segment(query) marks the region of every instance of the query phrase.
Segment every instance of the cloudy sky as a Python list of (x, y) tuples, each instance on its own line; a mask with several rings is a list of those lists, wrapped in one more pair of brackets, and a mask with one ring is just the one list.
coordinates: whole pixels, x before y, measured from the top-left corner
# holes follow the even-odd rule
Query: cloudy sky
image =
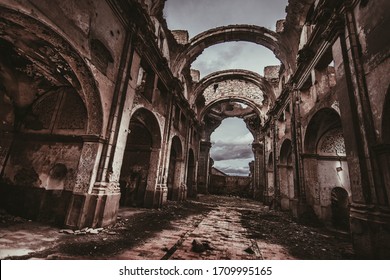
[[(275, 31), (276, 21), (286, 17), (285, 9), (289, 0), (167, 0), (165, 5), (164, 14), (170, 30), (181, 29), (188, 30), (190, 38), (208, 29), (231, 24), (248, 24), (262, 26)], [(246, 42), (228, 42), (207, 48), (190, 67), (200, 70), (202, 77), (216, 71), (231, 69), (243, 69), (250, 70), (262, 75), (265, 66), (280, 64), (272, 52), (262, 46)], [(243, 120), (236, 118), (230, 118), (224, 120), (212, 135), (212, 145), (211, 155), (215, 162), (214, 166), (228, 174), (245, 176), (249, 174), (248, 162), (254, 159), (251, 147), (253, 137), (247, 129)]]
[[(275, 31), (276, 21), (280, 19), (284, 19), (286, 15), (285, 10), (288, 0), (167, 0), (164, 12), (168, 25), (171, 30), (180, 29), (188, 30), (190, 38), (191, 38), (202, 32), (212, 28), (232, 24), (249, 24), (262, 26)], [(192, 64), (192, 68), (200, 70), (202, 78), (212, 72), (227, 69), (237, 68), (251, 70), (262, 75), (265, 66), (280, 64), (271, 51), (261, 46), (247, 42), (229, 42), (210, 47), (205, 50), (201, 56)]]
[(239, 118), (229, 118), (222, 121), (222, 123), (214, 132), (211, 136), (212, 147), (210, 154), (214, 161), (214, 167), (228, 174), (234, 175), (247, 176), (249, 173), (249, 167), (248, 163), (254, 159), (251, 147), (253, 140), (253, 136), (246, 127), (244, 121)]

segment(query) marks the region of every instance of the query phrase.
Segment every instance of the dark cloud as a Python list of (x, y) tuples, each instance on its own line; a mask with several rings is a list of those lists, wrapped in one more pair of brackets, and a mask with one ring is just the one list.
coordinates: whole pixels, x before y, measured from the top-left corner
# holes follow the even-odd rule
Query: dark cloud
[(240, 168), (232, 167), (219, 167), (218, 169), (225, 173), (229, 175), (238, 176), (248, 176), (249, 174), (249, 166), (247, 167), (238, 167)]
[(214, 27), (232, 24), (250, 24), (262, 26), (272, 29), (274, 29), (277, 20), (285, 18), (285, 8), (289, 0), (195, 0), (167, 0), (164, 12), (168, 22), (168, 26), (172, 29), (187, 29), (192, 37), (199, 33)]
[(213, 145), (213, 149), (211, 151), (211, 157), (212, 157), (214, 161), (228, 160), (233, 159), (249, 159), (253, 158), (253, 153), (251, 147), (246, 144), (238, 144), (222, 143), (218, 143)]
[(218, 71), (222, 69), (229, 69), (232, 67), (232, 63), (236, 61), (236, 60), (242, 53), (244, 49), (242, 45), (243, 43), (228, 43), (224, 45), (226, 46), (220, 45), (208, 48), (204, 52), (199, 58), (203, 58), (197, 60), (193, 63), (192, 67), (201, 71), (202, 76)]
[[(200, 33), (213, 28), (223, 26), (234, 24), (245, 24), (263, 26), (272, 30), (275, 30), (277, 20), (285, 18), (285, 8), (289, 0), (178, 0), (166, 0), (164, 12), (168, 25), (171, 30), (180, 29), (188, 30), (191, 39)], [(200, 71), (202, 78), (213, 72), (228, 69), (235, 69), (239, 68), (253, 71), (262, 75), (264, 67), (270, 65), (277, 65), (281, 64), (272, 52), (264, 47), (250, 43), (239, 42), (241, 46), (235, 47), (231, 46), (238, 42), (231, 42), (225, 44), (223, 43), (207, 48), (201, 56), (193, 63), (191, 67)]]

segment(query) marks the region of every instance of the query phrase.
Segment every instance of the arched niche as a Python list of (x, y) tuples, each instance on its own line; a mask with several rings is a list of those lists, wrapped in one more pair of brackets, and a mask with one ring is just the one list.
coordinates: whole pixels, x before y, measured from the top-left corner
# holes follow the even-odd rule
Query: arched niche
[(265, 202), (268, 203), (271, 201), (274, 196), (275, 191), (274, 174), (274, 156), (272, 152), (270, 152), (268, 157), (267, 160), (266, 164), (267, 184), (265, 198)]
[(1, 127), (0, 144), (3, 150), (0, 156), (0, 169), (4, 200), (9, 211), (31, 219), (56, 222), (63, 225), (73, 197), (75, 193), (90, 193), (94, 182), (94, 170), (99, 152), (99, 138), (103, 133), (103, 113), (100, 95), (93, 75), (89, 67), (72, 42), (56, 31), (56, 26), (47, 21), (43, 22), (22, 12), (1, 6), (0, 11), (0, 89), (7, 105), (6, 112), (1, 116), (7, 120), (6, 125)]
[[(28, 187), (36, 187), (43, 188), (47, 190), (67, 190), (72, 191), (76, 182), (76, 176), (82, 151), (83, 143), (82, 135), (86, 133), (88, 120), (86, 109), (79, 95), (73, 89), (63, 88), (46, 93), (40, 97), (28, 108), (23, 111), (23, 114), (18, 110), (20, 120), (15, 137), (10, 148), (7, 162), (5, 162), (2, 179), (14, 185)], [(60, 168), (63, 175), (58, 176)]]
[(332, 226), (332, 190), (335, 188), (342, 188), (350, 195), (351, 192), (348, 165), (346, 157), (345, 146), (340, 116), (334, 109), (328, 108), (323, 108), (316, 112), (311, 119), (306, 129), (304, 145), (305, 153), (303, 159), (307, 200), (308, 204), (312, 206), (318, 217), (326, 223)]
[[(11, 90), (9, 83), (16, 80), (21, 84), (25, 85), (31, 88), (31, 92), (37, 92), (39, 96), (49, 88), (55, 86), (65, 86), (73, 88), (78, 94), (82, 100), (87, 110), (88, 119), (87, 134), (99, 135), (102, 134), (103, 124), (103, 114), (100, 96), (94, 77), (86, 62), (70, 42), (59, 34), (49, 25), (20, 12), (1, 6), (0, 9), (1, 16), (0, 21), (0, 28), (3, 32), (0, 35), (0, 39), (10, 45), (18, 56), (18, 60), (22, 62), (21, 67), (6, 70), (12, 70), (7, 74), (12, 74), (13, 80), (1, 82), (9, 94), (18, 94)], [(35, 99), (31, 97), (27, 98), (28, 91), (24, 91), (23, 103), (19, 107), (29, 106)], [(22, 72), (25, 74), (23, 78), (19, 76)], [(14, 100), (21, 100), (20, 98), (14, 97)]]
[(172, 138), (170, 153), (168, 169), (167, 185), (168, 189), (168, 193), (167, 200), (179, 200), (183, 198), (179, 191), (181, 187), (182, 180), (183, 174), (183, 157), (182, 144), (180, 139), (177, 135)]
[(245, 98), (222, 97), (211, 102), (203, 109), (199, 115), (200, 121), (204, 124), (203, 128), (203, 138), (208, 140), (212, 132), (219, 126), (223, 119), (231, 117), (235, 117), (242, 118), (246, 124), (247, 127), (252, 134), (256, 142), (258, 140), (260, 128), (264, 120), (263, 114), (253, 101)]
[(23, 121), (21, 130), (29, 133), (66, 134), (82, 135), (86, 133), (88, 121), (87, 111), (80, 96), (72, 89), (63, 88), (61, 89), (52, 91), (47, 93), (42, 96), (32, 104), (31, 109), (27, 111)]
[(320, 138), (327, 132), (331, 130), (336, 128), (341, 129), (341, 121), (338, 112), (331, 108), (323, 108), (316, 112), (311, 119), (306, 129), (304, 143), (305, 153), (311, 153), (315, 154), (317, 150), (317, 145)]
[(159, 124), (154, 114), (146, 109), (142, 108), (134, 112), (131, 118), (129, 126), (129, 134), (127, 138), (120, 176), (120, 187), (121, 193), (120, 206), (133, 206), (142, 207), (145, 203), (145, 197), (148, 190), (154, 191), (156, 183), (161, 144), (161, 136)]
[(1, 176), (2, 206), (10, 212), (26, 218), (48, 222), (54, 222), (59, 225), (63, 225), (71, 194), (75, 189), (79, 181), (80, 170), (85, 152), (84, 135), (86, 134), (88, 121), (86, 108), (82, 100), (75, 90), (71, 88), (62, 88), (45, 93), (30, 106), (22, 110), (14, 106), (11, 115), (17, 116), (17, 122), (9, 121), (14, 123), (11, 130), (4, 125), (1, 129), (0, 145), (5, 148), (1, 158)]
[(281, 199), (281, 205), (282, 209), (286, 210), (290, 209), (292, 201), (294, 197), (294, 180), (293, 176), (292, 155), (292, 143), (290, 139), (285, 139), (282, 144), (280, 149), (279, 162), (278, 166), (279, 170), (278, 175), (279, 173), (279, 183)]

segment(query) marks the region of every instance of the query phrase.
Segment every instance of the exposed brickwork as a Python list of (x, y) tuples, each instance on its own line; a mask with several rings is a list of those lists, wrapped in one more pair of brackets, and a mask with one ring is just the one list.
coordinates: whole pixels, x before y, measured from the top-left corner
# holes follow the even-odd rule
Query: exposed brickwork
[(213, 84), (206, 88), (203, 94), (206, 100), (206, 105), (214, 101), (222, 98), (237, 97), (237, 98), (241, 97), (245, 99), (250, 100), (255, 103), (259, 106), (261, 106), (264, 99), (263, 93), (260, 88), (251, 83), (245, 81), (239, 80), (229, 80)]

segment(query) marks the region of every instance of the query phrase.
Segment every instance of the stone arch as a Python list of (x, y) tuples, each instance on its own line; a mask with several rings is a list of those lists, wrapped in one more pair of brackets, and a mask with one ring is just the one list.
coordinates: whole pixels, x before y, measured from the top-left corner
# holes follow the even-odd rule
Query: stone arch
[(194, 100), (198, 100), (199, 96), (203, 94), (204, 90), (213, 84), (216, 84), (223, 81), (230, 80), (242, 80), (251, 83), (260, 88), (261, 91), (265, 93), (264, 99), (265, 98), (269, 99), (270, 106), (275, 102), (276, 98), (272, 85), (262, 76), (254, 72), (246, 70), (240, 69), (233, 69), (231, 70), (227, 70), (215, 72), (205, 77), (197, 83), (194, 89)]
[(281, 49), (279, 38), (279, 34), (263, 27), (252, 25), (230, 25), (226, 26), (211, 29), (199, 34), (190, 40), (186, 47), (177, 57), (174, 64), (173, 70), (178, 76), (182, 71), (183, 69), (188, 68), (197, 57), (207, 48), (214, 45), (226, 42), (239, 41), (245, 41), (255, 43), (263, 46), (271, 50), (280, 61), (285, 65), (286, 60)]
[(145, 108), (138, 108), (138, 109), (134, 111), (131, 117), (131, 120), (136, 120), (145, 126), (151, 134), (152, 140), (152, 147), (155, 148), (161, 148), (161, 130), (160, 125), (157, 118), (154, 114), (154, 113)]
[(61, 88), (60, 89), (48, 92), (37, 99), (32, 105), (30, 110), (26, 114), (23, 120), (22, 127), (22, 131), (33, 133), (62, 134), (72, 133), (74, 135), (81, 135), (86, 133), (88, 120), (87, 111), (83, 102), (78, 94), (73, 89)]
[(199, 115), (200, 120), (203, 121), (205, 116), (211, 108), (215, 106), (220, 103), (228, 101), (233, 102), (238, 102), (243, 103), (250, 107), (257, 115), (257, 116), (261, 116), (261, 112), (260, 110), (253, 101), (247, 98), (239, 97), (224, 97), (217, 99), (208, 104), (201, 112)]
[(182, 178), (183, 168), (183, 153), (181, 139), (177, 136), (172, 137), (170, 153), (168, 169), (167, 185), (168, 189), (168, 197), (167, 195), (168, 200), (180, 200), (184, 197), (179, 193), (181, 189)]
[[(9, 103), (13, 105), (7, 108), (6, 115), (10, 114), (15, 116), (9, 120), (7, 124), (13, 123), (13, 129), (6, 126), (0, 128), (1, 135), (5, 134), (6, 138), (0, 137), (0, 146), (5, 148), (0, 158), (1, 180), (8, 183), (1, 186), (1, 191), (8, 200), (6, 207), (12, 213), (18, 213), (26, 218), (50, 222), (63, 225), (68, 208), (71, 194), (77, 190), (77, 186), (86, 186), (85, 191), (90, 181), (96, 153), (88, 154), (89, 145), (85, 143), (88, 119), (85, 104), (75, 89), (71, 87), (54, 88), (34, 99), (23, 98)], [(21, 87), (30, 88), (32, 81), (21, 74), (22, 79), (14, 82)], [(21, 200), (29, 201), (27, 203), (14, 203)], [(14, 98), (19, 98), (14, 94), (9, 94)], [(91, 157), (85, 160), (87, 154)]]
[(275, 187), (274, 178), (274, 157), (273, 152), (270, 152), (266, 163), (267, 186), (266, 189), (264, 201), (267, 203), (269, 203), (272, 199), (274, 196), (274, 185)]
[(292, 201), (294, 198), (294, 180), (293, 176), (292, 155), (292, 144), (291, 140), (286, 138), (283, 142), (280, 149), (278, 166), (279, 170), (279, 183), (280, 189), (281, 201), (280, 201), (282, 209), (287, 210), (292, 207)]
[(291, 147), (292, 143), (291, 140), (286, 138), (283, 142), (280, 149), (279, 158), (279, 163), (284, 164), (292, 164), (292, 151)]
[[(204, 130), (203, 139), (209, 139), (212, 133), (221, 123), (225, 118), (235, 117), (243, 119), (246, 125), (246, 126), (253, 136), (254, 142), (259, 141), (260, 133), (259, 135), (260, 128), (264, 121), (264, 116), (262, 112), (259, 107), (254, 104), (253, 101), (246, 98), (239, 97), (239, 98), (228, 97), (224, 97), (213, 101), (204, 108), (199, 115), (200, 121), (204, 126)], [(248, 105), (244, 109), (241, 104)], [(232, 109), (227, 107), (231, 107), (234, 109), (230, 111)]]
[[(82, 57), (72, 45), (69, 40), (55, 31), (55, 27), (51, 27), (48, 23), (44, 23), (21, 12), (17, 11), (1, 6), (0, 11), (1, 15), (0, 24), (1, 33), (0, 38), (12, 43), (16, 49), (20, 50), (31, 59), (46, 66), (43, 76), (50, 76), (50, 81), (72, 87), (77, 91), (87, 108), (88, 120), (87, 134), (101, 135), (103, 127), (103, 111), (99, 92), (92, 73)], [(32, 81), (38, 78), (35, 76), (31, 76)], [(38, 69), (31, 69), (35, 71)]]
[(133, 113), (130, 120), (129, 129), (129, 134), (127, 138), (120, 176), (119, 180), (121, 193), (120, 206), (145, 206), (145, 201), (148, 191), (155, 188), (157, 177), (158, 164), (161, 145), (161, 138), (160, 127), (156, 118), (152, 112), (144, 108), (140, 108)]
[(332, 129), (341, 128), (341, 121), (340, 116), (337, 111), (331, 108), (322, 108), (313, 115), (308, 124), (306, 130), (304, 139), (304, 148), (306, 153), (316, 153), (317, 149), (317, 145), (321, 137), (327, 132)]
[(337, 188), (345, 189), (348, 193), (351, 192), (348, 165), (346, 157), (344, 140), (340, 116), (337, 111), (331, 108), (322, 108), (313, 115), (307, 126), (304, 141), (304, 146), (305, 154), (303, 158), (303, 165), (306, 176), (305, 175), (306, 194), (308, 204), (312, 206), (316, 214), (321, 220), (330, 225), (332, 224), (332, 208), (332, 189)]

